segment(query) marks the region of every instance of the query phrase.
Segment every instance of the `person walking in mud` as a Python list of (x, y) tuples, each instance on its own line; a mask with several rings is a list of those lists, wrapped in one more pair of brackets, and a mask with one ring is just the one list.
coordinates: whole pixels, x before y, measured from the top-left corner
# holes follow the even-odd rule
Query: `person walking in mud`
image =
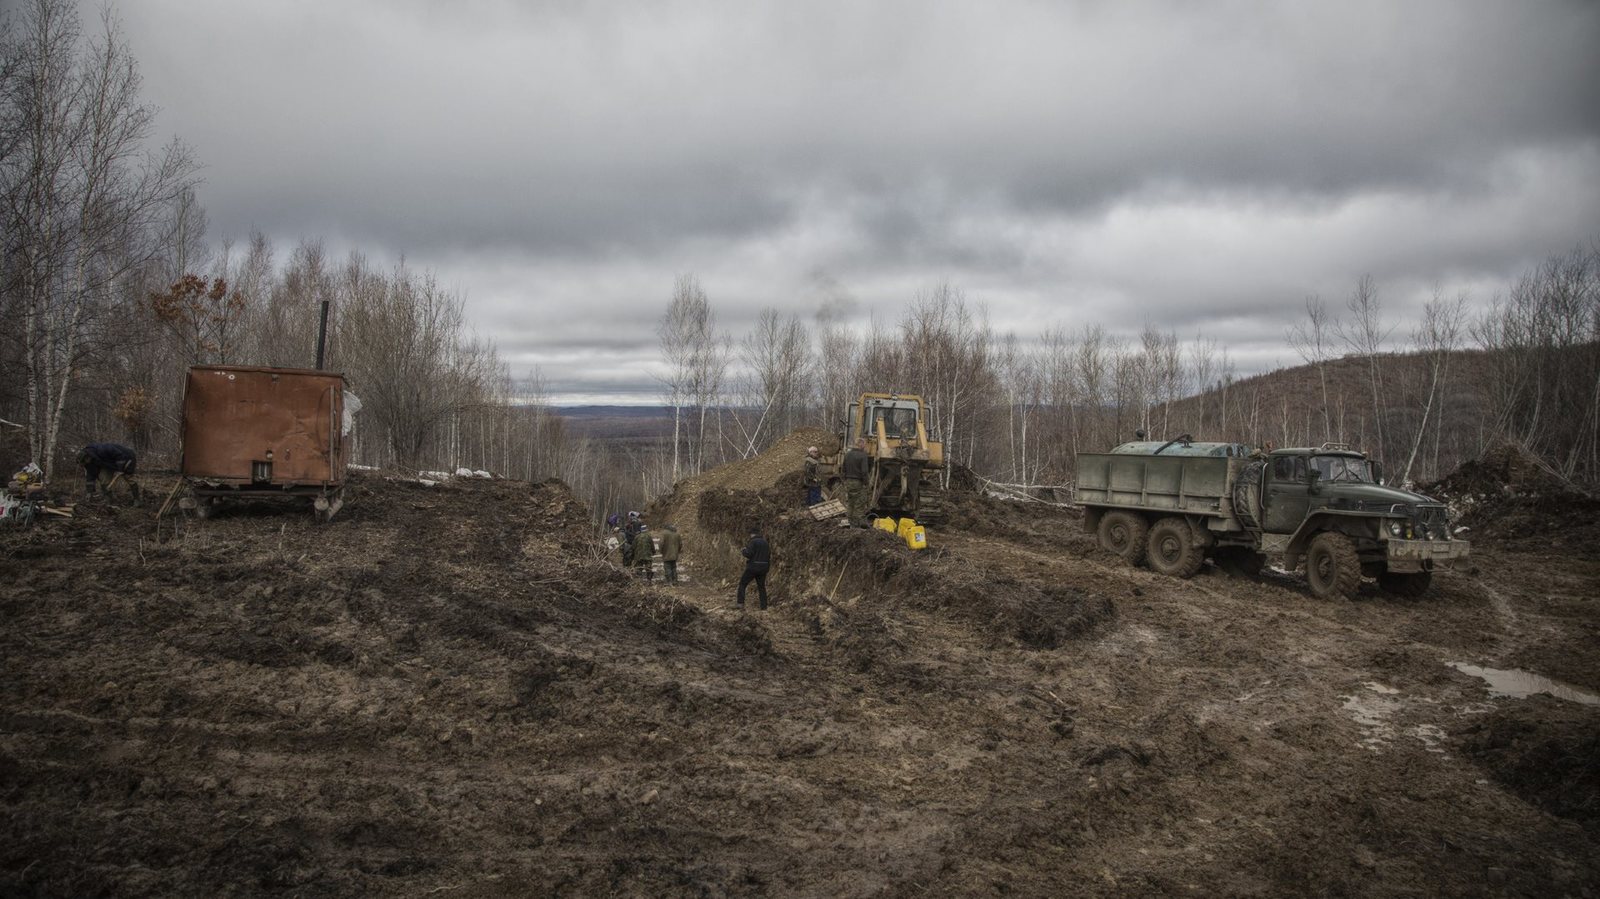
[(675, 526), (671, 524), (667, 524), (660, 540), (659, 550), (662, 561), (665, 584), (674, 585), (678, 584), (677, 569), (677, 564), (681, 551), (681, 538)]
[(807, 450), (804, 462), (803, 485), (806, 491), (805, 506), (810, 507), (819, 504), (822, 500), (822, 484), (819, 471), (820, 459), (820, 452), (818, 446), (809, 446)]
[(847, 495), (847, 514), (850, 525), (857, 527), (866, 527), (867, 495), (870, 470), (870, 460), (866, 452), (866, 439), (858, 438), (852, 448), (845, 454), (842, 464), (841, 471)]
[(140, 487), (133, 479), (137, 465), (137, 455), (133, 450), (120, 444), (107, 442), (86, 445), (78, 452), (76, 460), (86, 471), (86, 495), (91, 498), (96, 496), (97, 490), (110, 500), (112, 486), (119, 482), (125, 483), (133, 500), (138, 501), (140, 497)]
[(771, 554), (770, 545), (757, 526), (751, 530), (748, 545), (741, 551), (747, 563), (738, 584), (736, 606), (743, 611), (745, 607), (745, 595), (747, 585), (754, 580), (757, 588), (760, 610), (766, 610), (768, 605), (768, 596), (766, 588), (766, 580), (771, 562)]
[(652, 538), (645, 523), (640, 521), (638, 525), (638, 530), (633, 542), (632, 559), (637, 575), (648, 582), (653, 582), (653, 558), (655, 554), (655, 549)]

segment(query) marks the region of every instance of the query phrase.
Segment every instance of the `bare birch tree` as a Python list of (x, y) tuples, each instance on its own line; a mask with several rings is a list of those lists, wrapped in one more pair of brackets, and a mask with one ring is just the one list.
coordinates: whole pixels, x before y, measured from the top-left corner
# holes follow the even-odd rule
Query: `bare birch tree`
[(1467, 314), (1467, 299), (1463, 294), (1452, 301), (1445, 301), (1436, 287), (1433, 299), (1424, 306), (1423, 317), (1413, 333), (1413, 344), (1423, 355), (1429, 379), (1421, 415), (1400, 480), (1403, 485), (1410, 480), (1415, 463), (1428, 431), (1431, 418), (1436, 432), (1442, 428), (1442, 395), (1450, 361), (1460, 342)]
[(1371, 393), (1374, 438), (1369, 450), (1374, 457), (1383, 458), (1386, 453), (1382, 369), (1382, 355), (1385, 341), (1394, 328), (1383, 324), (1381, 306), (1376, 285), (1371, 275), (1362, 275), (1347, 303), (1351, 318), (1347, 321), (1334, 322), (1334, 330), (1350, 351), (1364, 359), (1368, 372), (1368, 382)]
[(991, 333), (980, 312), (969, 306), (962, 291), (947, 283), (943, 283), (917, 297), (901, 323), (904, 359), (911, 362), (900, 378), (924, 398), (929, 410), (929, 428), (943, 437), (947, 451), (953, 460), (970, 464), (977, 435), (964, 430), (995, 386), (991, 362)]
[[(664, 397), (674, 410), (674, 422), (672, 476), (675, 481), (685, 474), (702, 472), (709, 457), (707, 450), (708, 424), (720, 423), (730, 353), (727, 339), (716, 327), (714, 314), (706, 294), (695, 277), (687, 274), (678, 277), (666, 312), (657, 329), (667, 371), (657, 379), (664, 385)], [(686, 430), (685, 412), (694, 416), (692, 437)]]
[(816, 378), (818, 392), (819, 420), (824, 427), (836, 430), (845, 416), (848, 404), (857, 398), (856, 367), (859, 342), (846, 325), (840, 320), (838, 311), (832, 305), (824, 305), (816, 314), (817, 336), (816, 357), (817, 361)]
[(140, 101), (140, 75), (113, 17), (105, 10), (97, 36), (84, 40), (74, 4), (66, 0), (32, 0), (22, 6), (1, 67), (18, 80), (19, 89), (7, 91), (8, 152), (0, 160), (0, 192), (8, 236), (6, 286), (19, 310), (31, 457), (50, 472), (64, 414), (77, 375), (89, 354), (101, 348), (87, 339), (116, 296), (118, 283), (158, 254), (162, 215), (193, 182), (194, 166), (185, 147), (175, 142), (158, 152), (146, 151), (154, 110)]
[(1036, 481), (1042, 460), (1033, 445), (1038, 439), (1036, 422), (1045, 399), (1047, 371), (1044, 354), (1021, 345), (1015, 334), (1008, 334), (999, 340), (995, 355), (1004, 406), (1003, 414), (1007, 425), (1008, 477), (1014, 483), (1029, 486)]
[(413, 273), (401, 266), (389, 277), (370, 271), (359, 256), (352, 256), (341, 278), (340, 314), (336, 321), (341, 337), (341, 361), (353, 390), (363, 398), (362, 417), (382, 435), (395, 465), (417, 468), (438, 428), (446, 424), (466, 406), (481, 401), (500, 368), (491, 349), (470, 340), (464, 330), (462, 299), (439, 286), (431, 275)]
[(1220, 349), (1217, 339), (1198, 334), (1189, 346), (1192, 376), (1196, 391), (1196, 410), (1193, 424), (1189, 430), (1196, 438), (1205, 439), (1204, 435), (1214, 433), (1207, 425), (1208, 397), (1218, 386), (1214, 381), (1218, 356)]
[(740, 458), (747, 458), (762, 450), (771, 440), (792, 430), (803, 413), (812, 369), (811, 347), (803, 327), (796, 316), (782, 316), (777, 310), (769, 308), (761, 312), (752, 331), (742, 342), (740, 355), (744, 368), (745, 387), (742, 392), (747, 406), (754, 409), (754, 421), (746, 426), (738, 415), (733, 418), (741, 432)]
[(1295, 323), (1287, 330), (1287, 339), (1290, 345), (1306, 363), (1315, 367), (1320, 382), (1323, 431), (1326, 440), (1334, 434), (1331, 417), (1328, 386), (1327, 363), (1332, 357), (1332, 340), (1338, 324), (1330, 319), (1325, 304), (1319, 296), (1314, 294), (1307, 297), (1304, 302), (1306, 316), (1304, 321)]
[(1550, 258), (1525, 275), (1478, 322), (1472, 332), (1486, 352), (1484, 388), (1489, 393), (1494, 424), (1490, 436), (1512, 438), (1548, 461), (1567, 477), (1586, 482), (1600, 481), (1600, 247), (1593, 246)]

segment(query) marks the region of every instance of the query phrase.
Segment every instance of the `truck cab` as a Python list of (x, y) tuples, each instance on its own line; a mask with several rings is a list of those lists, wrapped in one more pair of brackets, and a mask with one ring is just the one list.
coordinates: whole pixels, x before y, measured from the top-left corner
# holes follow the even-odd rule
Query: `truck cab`
[(1241, 473), (1241, 478), (1260, 477), (1262, 547), (1280, 549), (1291, 563), (1305, 557), (1320, 533), (1341, 533), (1353, 547), (1364, 576), (1419, 574), (1450, 567), (1468, 554), (1468, 543), (1453, 539), (1446, 506), (1430, 497), (1380, 483), (1381, 466), (1343, 444), (1324, 444), (1319, 447), (1275, 450), (1267, 455), (1257, 476), (1251, 466)]

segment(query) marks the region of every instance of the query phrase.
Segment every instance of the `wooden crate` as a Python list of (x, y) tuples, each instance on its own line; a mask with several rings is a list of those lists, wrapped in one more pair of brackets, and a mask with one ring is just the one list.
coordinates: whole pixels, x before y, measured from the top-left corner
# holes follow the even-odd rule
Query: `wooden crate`
[(846, 508), (842, 501), (834, 499), (822, 502), (809, 508), (810, 515), (816, 520), (824, 520), (846, 514)]

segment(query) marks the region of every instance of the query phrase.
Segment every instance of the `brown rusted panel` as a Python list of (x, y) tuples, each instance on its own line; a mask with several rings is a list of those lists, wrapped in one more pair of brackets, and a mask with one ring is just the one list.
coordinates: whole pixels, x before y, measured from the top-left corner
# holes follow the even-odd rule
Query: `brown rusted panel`
[[(182, 473), (188, 477), (246, 485), (279, 486), (315, 484), (335, 486), (344, 481), (346, 462), (342, 426), (344, 378), (341, 374), (308, 370), (223, 366), (194, 366), (189, 369), (184, 400)], [(270, 480), (253, 480), (254, 463), (271, 462)]]

